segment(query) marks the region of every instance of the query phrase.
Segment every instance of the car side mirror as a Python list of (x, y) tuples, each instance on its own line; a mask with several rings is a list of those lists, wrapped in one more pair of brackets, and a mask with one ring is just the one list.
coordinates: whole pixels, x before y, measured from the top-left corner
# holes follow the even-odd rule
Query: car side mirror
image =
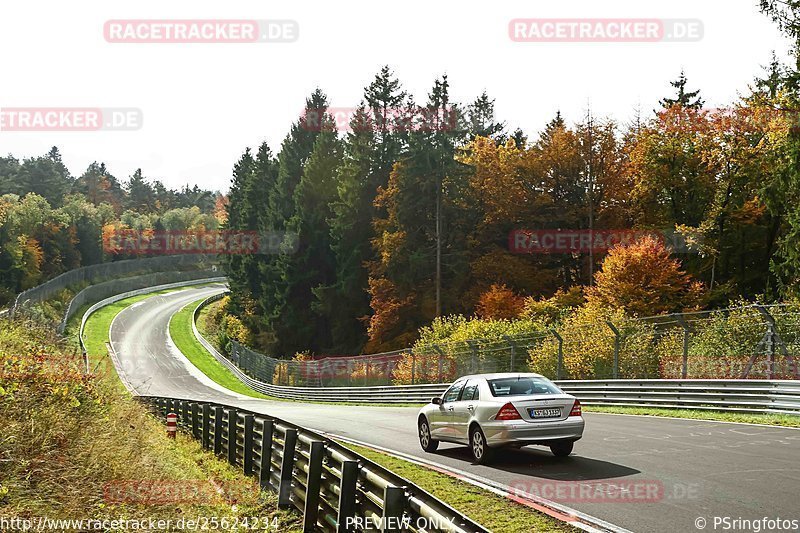
[(442, 403), (442, 399), (439, 397), (433, 397), (431, 401), (432, 404), (441, 405)]

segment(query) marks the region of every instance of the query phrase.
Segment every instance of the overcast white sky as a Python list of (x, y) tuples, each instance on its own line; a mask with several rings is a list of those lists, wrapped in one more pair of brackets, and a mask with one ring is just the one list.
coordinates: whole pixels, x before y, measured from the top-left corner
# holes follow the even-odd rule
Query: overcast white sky
[[(709, 107), (730, 104), (769, 60), (773, 49), (783, 58), (788, 45), (771, 22), (757, 10), (757, 0), (672, 0), (659, 3), (627, 0), (509, 1), (405, 0), (401, 2), (211, 0), (131, 1), (85, 0), (77, 2), (28, 0), (0, 5), (0, 56), (3, 62), (0, 107), (140, 107), (145, 126), (134, 132), (0, 132), (0, 153), (25, 157), (45, 153), (53, 144), (59, 147), (72, 173), (78, 176), (92, 160), (105, 161), (116, 176), (124, 180), (137, 168), (173, 187), (194, 183), (226, 191), (232, 166), (244, 148), (266, 140), (275, 151), (302, 109), (305, 96), (319, 85), (336, 108), (357, 105), (364, 87), (383, 64), (388, 64), (421, 103), (436, 76), (447, 72), (455, 101), (469, 102), (484, 89), (495, 99), (498, 118), (533, 135), (560, 109), (569, 121), (579, 120), (589, 102), (595, 114), (629, 120), (638, 103), (645, 112), (657, 106), (658, 99), (670, 93), (668, 85), (684, 67), (692, 87), (701, 89)], [(103, 38), (103, 24), (110, 19), (295, 19), (299, 24), (300, 40), (287, 44), (109, 44)], [(510, 18), (695, 18), (704, 21), (705, 39), (690, 43), (514, 43), (507, 34)]]

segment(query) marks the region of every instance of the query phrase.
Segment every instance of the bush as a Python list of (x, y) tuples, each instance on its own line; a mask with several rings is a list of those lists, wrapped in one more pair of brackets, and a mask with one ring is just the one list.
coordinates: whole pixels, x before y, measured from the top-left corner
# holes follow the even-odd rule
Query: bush
[[(0, 320), (0, 470), (0, 516), (48, 516), (54, 519), (98, 519), (135, 518), (176, 519), (182, 516), (265, 515), (271, 511), (262, 507), (258, 485), (202, 450), (197, 442), (181, 434), (174, 440), (165, 438), (163, 422), (154, 419), (140, 403), (120, 391), (117, 382), (107, 381), (104, 375), (84, 374), (82, 360), (48, 329), (30, 321)], [(192, 501), (158, 501), (165, 494), (127, 488), (137, 483), (153, 486), (207, 488), (208, 499)], [(218, 495), (219, 486), (235, 488), (238, 508), (232, 507), (227, 495)], [(120, 492), (121, 502), (108, 495)]]
[[(742, 377), (751, 358), (755, 355), (755, 361), (748, 378), (766, 378), (768, 374), (766, 348), (759, 344), (767, 330), (766, 321), (755, 307), (733, 309), (729, 312), (718, 311), (710, 313), (707, 319), (693, 321), (688, 354), (688, 377), (698, 379), (737, 379)], [(675, 379), (681, 377), (683, 353), (683, 330), (679, 329), (662, 336), (658, 347), (662, 378)], [(784, 308), (771, 311), (776, 320), (777, 330), (783, 340), (789, 347), (789, 353), (795, 353), (796, 333), (796, 321), (797, 303), (791, 302)], [(776, 377), (792, 378), (791, 372), (785, 359), (776, 346)], [(736, 302), (736, 306), (748, 305), (746, 302)]]
[[(611, 321), (621, 334), (619, 357), (619, 377), (623, 379), (650, 378), (658, 377), (658, 356), (654, 349), (656, 334), (654, 325), (628, 319), (622, 310), (611, 310), (595, 305), (588, 304), (566, 318), (558, 331), (563, 339), (563, 379), (608, 379), (613, 378), (615, 335), (606, 322)], [(556, 377), (558, 354), (558, 340), (552, 335), (539, 346), (529, 351), (529, 370), (552, 378)]]
[(476, 314), (483, 319), (513, 319), (520, 315), (524, 309), (525, 299), (515, 293), (503, 284), (493, 284), (489, 290), (480, 295), (476, 308)]
[[(442, 381), (451, 381), (459, 376), (479, 372), (499, 372), (525, 369), (526, 363), (525, 345), (536, 342), (548, 335), (545, 323), (541, 320), (523, 319), (471, 319), (461, 316), (435, 318), (430, 326), (421, 328), (419, 339), (412, 348), (413, 358), (410, 353), (400, 361), (393, 374), (395, 384), (409, 384), (411, 380), (411, 362), (415, 361), (414, 377), (416, 383), (439, 383), (439, 360), (442, 360)], [(511, 365), (512, 346), (507, 339), (524, 339), (519, 341), (513, 369)]]

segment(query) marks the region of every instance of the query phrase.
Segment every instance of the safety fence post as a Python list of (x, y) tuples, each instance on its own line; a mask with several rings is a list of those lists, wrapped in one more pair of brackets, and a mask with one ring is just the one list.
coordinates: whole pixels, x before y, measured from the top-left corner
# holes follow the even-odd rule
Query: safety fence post
[(403, 530), (402, 523), (402, 518), (404, 513), (405, 501), (405, 489), (389, 485), (384, 490), (384, 506), (382, 516), (382, 533), (398, 533)]
[(613, 371), (613, 379), (619, 379), (619, 356), (621, 339), (621, 335), (619, 331), (614, 324), (610, 321), (606, 321), (606, 323), (615, 335), (614, 348)]
[(359, 466), (358, 461), (351, 460), (347, 460), (342, 463), (339, 500), (337, 522), (337, 533), (350, 533), (354, 528), (352, 524), (348, 524), (349, 519), (355, 516), (356, 508), (357, 485)]
[(287, 429), (284, 436), (284, 444), (280, 475), (278, 506), (284, 508), (291, 506), (291, 491), (292, 477), (294, 466), (294, 458), (297, 441), (298, 433), (297, 429)]
[(437, 383), (442, 383), (443, 379), (443, 367), (444, 353), (440, 345), (433, 345), (434, 350), (436, 351), (438, 355), (437, 359), (438, 379)]
[(227, 442), (227, 454), (229, 463), (235, 466), (237, 457), (237, 439), (238, 411), (232, 408), (227, 411), (228, 415), (228, 426), (227, 431), (228, 435)]
[(555, 330), (551, 330), (551, 332), (557, 340), (558, 342), (557, 364), (556, 377), (557, 380), (561, 380), (563, 375), (563, 339), (561, 335)]
[(676, 319), (683, 329), (682, 363), (682, 372), (681, 370), (682, 379), (687, 379), (688, 375), (688, 359), (690, 338), (691, 330), (689, 325), (682, 314), (675, 314)]
[(205, 402), (202, 406), (202, 445), (204, 449), (209, 449), (210, 445), (211, 406)]
[(262, 442), (260, 454), (261, 458), (259, 476), (260, 487), (263, 489), (270, 487), (271, 483), (270, 475), (271, 473), (271, 467), (272, 449), (274, 429), (274, 422), (270, 419), (263, 420), (262, 438)]
[(478, 354), (478, 346), (476, 342), (472, 340), (468, 340), (467, 343), (469, 345), (471, 352), (470, 369), (470, 373), (475, 373), (476, 369)]
[(220, 455), (222, 451), (222, 439), (223, 417), (223, 406), (214, 406), (214, 430), (213, 451), (215, 455)]
[(243, 417), (243, 424), (244, 428), (243, 437), (243, 468), (245, 475), (251, 475), (253, 472), (253, 455), (254, 433), (254, 421), (255, 419), (253, 414), (245, 414)]
[(325, 451), (325, 443), (322, 441), (312, 441), (310, 447), (310, 454), (308, 466), (308, 472), (306, 488), (303, 523), (303, 531), (310, 533), (317, 531), (317, 525), (320, 499), (321, 481), (323, 460)]

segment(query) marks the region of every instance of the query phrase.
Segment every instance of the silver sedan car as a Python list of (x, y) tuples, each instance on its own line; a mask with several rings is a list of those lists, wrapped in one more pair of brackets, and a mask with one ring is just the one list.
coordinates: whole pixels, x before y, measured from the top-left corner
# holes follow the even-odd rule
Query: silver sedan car
[(435, 398), (418, 413), (419, 442), (425, 451), (434, 452), (441, 441), (468, 445), (477, 464), (488, 464), (499, 448), (507, 447), (521, 447), (527, 445), (547, 445), (557, 457), (566, 457), (572, 452), (574, 442), (582, 438), (584, 427), (580, 403), (574, 396), (566, 394), (547, 378), (533, 373), (503, 373), (466, 376), (460, 378), (440, 397)]

